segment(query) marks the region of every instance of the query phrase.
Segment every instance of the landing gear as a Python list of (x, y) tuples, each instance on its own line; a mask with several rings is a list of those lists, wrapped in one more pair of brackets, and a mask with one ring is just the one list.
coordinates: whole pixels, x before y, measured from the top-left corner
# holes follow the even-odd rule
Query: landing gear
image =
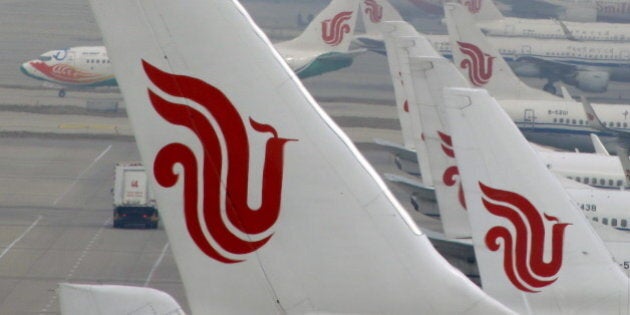
[(553, 82), (550, 81), (543, 86), (543, 90), (551, 94), (556, 94), (557, 90), (553, 83)]
[(63, 89), (60, 89), (58, 93), (58, 96), (61, 98), (65, 97), (66, 93), (67, 92)]

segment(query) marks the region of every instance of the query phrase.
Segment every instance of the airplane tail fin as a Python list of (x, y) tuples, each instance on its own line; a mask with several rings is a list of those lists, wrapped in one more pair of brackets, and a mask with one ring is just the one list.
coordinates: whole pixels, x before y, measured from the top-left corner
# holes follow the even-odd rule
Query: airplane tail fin
[(531, 99), (542, 99), (550, 100), (558, 98), (548, 93), (529, 87), (517, 77), (495, 47), (491, 44), (475, 24), (471, 16), (462, 5), (454, 3), (445, 3), (445, 14), (453, 58), (455, 64), (473, 86), (487, 89), (494, 98), (501, 99), (512, 99), (516, 98)]
[(410, 45), (414, 45), (414, 41), (409, 41), (405, 42), (402, 38), (406, 36), (412, 36), (418, 33), (411, 25), (405, 22), (385, 22), (382, 28), (385, 43), (388, 53), (387, 55), (392, 82), (394, 87), (395, 95), (400, 123), (405, 144), (410, 143), (411, 147), (415, 149), (422, 179), (422, 183), (426, 186), (433, 186), (433, 176), (428, 161), (428, 155), (420, 116), (417, 110), (417, 101), (412, 89), (405, 86), (411, 84), (411, 80), (409, 75), (408, 64), (401, 64), (399, 56), (400, 50), (405, 51)]
[(369, 35), (376, 35), (381, 36), (382, 33), (381, 28), (382, 23), (386, 21), (403, 21), (403, 19), (397, 10), (386, 0), (361, 0), (360, 4), (360, 8), (362, 15), (362, 19), (365, 29), (365, 33)]
[(424, 150), (417, 150), (418, 158), (421, 167), (430, 170), (433, 182), (429, 183), (423, 180), (423, 184), (435, 187), (435, 191), (438, 202), (445, 235), (452, 238), (462, 238), (471, 236), (470, 228), (466, 214), (464, 198), (450, 141), (450, 133), (442, 115), (438, 111), (438, 106), (443, 106), (442, 88), (447, 87), (467, 87), (468, 83), (452, 65), (449, 61), (440, 56), (428, 41), (406, 22), (386, 22), (387, 26), (393, 30), (389, 32), (384, 32), (388, 50), (388, 58), (392, 72), (392, 76), (399, 75), (406, 84), (399, 84), (410, 104), (408, 118), (415, 127), (414, 132), (423, 136), (416, 137), (416, 147), (420, 147)]
[(352, 41), (356, 26), (356, 21), (358, 16), (359, 0), (332, 0), (328, 6), (315, 17), (302, 33), (294, 39), (287, 42), (282, 43), (283, 46), (294, 49), (305, 50), (339, 52), (348, 52)]
[(630, 281), (613, 261), (612, 257), (576, 204), (565, 192), (556, 178), (548, 170), (501, 107), (484, 89), (446, 89), (445, 94), (446, 112), (453, 135), (454, 147), (463, 181), (472, 229), (476, 256), (484, 290), (519, 313), (628, 313), (628, 285)]
[(482, 21), (487, 21), (500, 20), (504, 18), (503, 14), (499, 10), (493, 0), (459, 0), (459, 3), (467, 7), (469, 13), (474, 17), (475, 21), (479, 22)]
[(62, 315), (82, 314), (87, 315), (120, 314), (145, 314), (168, 315), (183, 315), (185, 314), (180, 305), (167, 293), (151, 288), (114, 285), (95, 285), (81, 284), (59, 283), (60, 311)]
[(256, 313), (511, 313), (506, 308), (490, 298), (439, 255), (349, 139), (313, 99), (264, 34), (238, 2), (221, 0), (164, 1), (90, 0), (105, 41), (134, 129), (140, 153), (154, 187), (158, 204), (192, 312), (249, 314)]

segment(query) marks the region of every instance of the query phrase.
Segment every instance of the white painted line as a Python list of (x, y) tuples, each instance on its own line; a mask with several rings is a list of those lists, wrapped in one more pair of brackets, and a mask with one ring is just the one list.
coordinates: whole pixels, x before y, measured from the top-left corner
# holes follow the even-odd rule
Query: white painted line
[(110, 144), (107, 148), (96, 157), (83, 171), (79, 174), (68, 188), (53, 202), (53, 206), (57, 204), (63, 197), (72, 190), (77, 183), (88, 170), (93, 166), (111, 149), (112, 145)]
[[(84, 249), (79, 257), (69, 272), (66, 276), (63, 282), (68, 282), (73, 276), (75, 272), (87, 254), (87, 253), (91, 248), (95, 241), (100, 235), (103, 231), (105, 227), (111, 224), (112, 218), (108, 218), (102, 225), (98, 231), (94, 234), (92, 238), (88, 244)], [(46, 306), (39, 312), (41, 313), (47, 313), (53, 305), (58, 298), (58, 294), (57, 289), (53, 290), (53, 294), (50, 299)]]
[(151, 281), (154, 274), (158, 267), (161, 263), (164, 258), (169, 245), (168, 241), (163, 248), (162, 252), (158, 258), (155, 262), (150, 271), (143, 286), (147, 287), (150, 282)]
[(42, 218), (41, 214), (24, 232), (4, 249), (0, 254), (0, 259), (11, 250), (13, 246), (17, 243), (33, 229), (38, 223)]

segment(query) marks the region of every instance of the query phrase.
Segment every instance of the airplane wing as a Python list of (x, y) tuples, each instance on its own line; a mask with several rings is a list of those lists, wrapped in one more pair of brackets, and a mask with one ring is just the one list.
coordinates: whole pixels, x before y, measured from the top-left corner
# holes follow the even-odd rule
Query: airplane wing
[(436, 201), (435, 192), (434, 187), (425, 186), (420, 182), (403, 176), (387, 173), (382, 176), (390, 182), (394, 183), (398, 185), (411, 195), (415, 196), (421, 199), (431, 201)]
[(373, 140), (375, 144), (380, 146), (392, 154), (404, 160), (411, 162), (418, 163), (417, 155), (415, 151), (407, 148), (400, 144), (385, 140), (377, 138)]

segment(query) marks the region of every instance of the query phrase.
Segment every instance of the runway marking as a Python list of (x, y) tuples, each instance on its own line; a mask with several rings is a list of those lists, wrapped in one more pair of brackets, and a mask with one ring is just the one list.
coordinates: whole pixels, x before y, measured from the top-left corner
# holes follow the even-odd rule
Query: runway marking
[[(102, 233), (106, 226), (111, 225), (112, 218), (108, 218), (102, 225), (99, 229), (93, 236), (92, 238), (86, 246), (77, 260), (66, 276), (63, 282), (67, 282), (74, 274), (86, 256), (88, 252), (92, 247), (97, 239)], [(53, 291), (54, 293), (53, 295), (46, 305), (39, 313), (44, 313), (48, 312), (53, 305), (55, 301), (58, 297), (58, 292), (56, 287)]]
[(102, 152), (79, 174), (68, 188), (53, 202), (53, 206), (57, 205), (58, 202), (67, 194), (71, 191), (85, 173), (99, 161), (112, 147), (111, 143), (106, 149)]
[(15, 244), (16, 244), (32, 230), (39, 222), (42, 218), (41, 214), (24, 232), (4, 249), (0, 254), (0, 259), (12, 249)]
[(169, 245), (168, 241), (163, 248), (161, 253), (157, 260), (156, 260), (149, 273), (143, 286), (147, 287), (150, 282), (151, 281), (154, 274), (158, 267), (161, 263), (164, 258), (166, 253), (169, 246)]

